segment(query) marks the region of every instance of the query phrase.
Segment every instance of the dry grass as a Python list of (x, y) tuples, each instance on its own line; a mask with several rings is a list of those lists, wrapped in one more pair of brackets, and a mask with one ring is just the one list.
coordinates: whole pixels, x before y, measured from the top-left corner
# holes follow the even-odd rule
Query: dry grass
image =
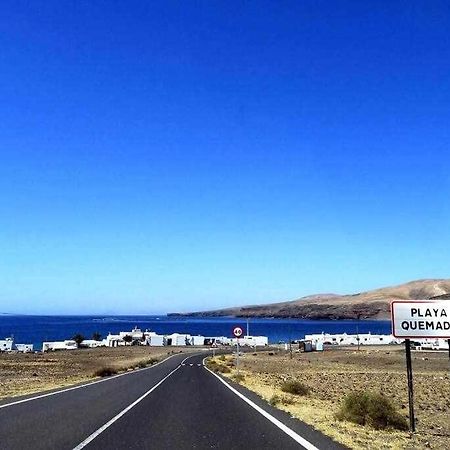
[[(129, 346), (116, 348), (101, 348), (65, 351), (60, 351), (42, 354), (0, 354), (0, 398), (4, 398), (33, 393), (65, 386), (90, 380), (98, 376), (107, 376), (105, 368), (112, 374), (144, 367), (151, 365), (167, 356), (173, 352), (164, 347)], [(182, 351), (175, 348), (175, 352)]]
[[(446, 353), (413, 353), (413, 360), (415, 391), (415, 403), (417, 422), (417, 432), (411, 436), (409, 432), (377, 430), (370, 427), (337, 420), (335, 416), (347, 394), (357, 391), (370, 391), (382, 394), (389, 398), (403, 417), (407, 418), (408, 410), (405, 359), (402, 347), (386, 347), (370, 348), (366, 347), (359, 352), (353, 349), (334, 349), (316, 353), (296, 354), (292, 360), (283, 352), (275, 353), (271, 356), (266, 352), (255, 355), (245, 354), (241, 359), (240, 371), (245, 375), (242, 384), (261, 395), (265, 399), (273, 404), (351, 448), (364, 450), (401, 449), (421, 449), (428, 448), (444, 450), (450, 449), (450, 363)], [(282, 392), (281, 386), (288, 381), (297, 381), (307, 384), (309, 388), (308, 396), (302, 397)], [(232, 370), (228, 376), (232, 377), (236, 372)]]

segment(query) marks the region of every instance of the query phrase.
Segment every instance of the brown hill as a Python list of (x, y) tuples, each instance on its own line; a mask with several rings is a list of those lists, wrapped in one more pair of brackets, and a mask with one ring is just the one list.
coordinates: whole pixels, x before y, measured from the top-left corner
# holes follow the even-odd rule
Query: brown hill
[(238, 317), (263, 317), (286, 318), (329, 319), (354, 319), (359, 317), (363, 319), (388, 319), (390, 315), (390, 301), (395, 300), (442, 298), (446, 299), (450, 298), (450, 279), (427, 279), (414, 281), (393, 287), (387, 287), (351, 295), (321, 294), (304, 297), (296, 300), (277, 303), (230, 308), (185, 314), (169, 314), (173, 315), (185, 315), (205, 317), (233, 316)]

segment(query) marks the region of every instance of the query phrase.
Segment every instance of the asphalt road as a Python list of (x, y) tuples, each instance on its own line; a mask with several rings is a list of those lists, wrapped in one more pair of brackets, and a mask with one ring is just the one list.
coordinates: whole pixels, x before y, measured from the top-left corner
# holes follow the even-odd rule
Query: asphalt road
[(0, 450), (77, 449), (251, 449), (343, 449), (338, 444), (279, 410), (273, 408), (254, 394), (239, 386), (229, 389), (229, 385), (203, 367), (204, 352), (186, 358), (186, 354), (177, 355), (156, 366), (81, 387), (38, 398), (25, 398), (22, 403), (0, 403)]

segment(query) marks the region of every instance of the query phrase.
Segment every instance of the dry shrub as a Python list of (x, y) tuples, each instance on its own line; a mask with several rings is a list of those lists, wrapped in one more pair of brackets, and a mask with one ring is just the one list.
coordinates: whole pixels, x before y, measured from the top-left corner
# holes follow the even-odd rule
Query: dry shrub
[(340, 410), (336, 415), (337, 420), (344, 420), (363, 425), (368, 425), (376, 429), (384, 429), (389, 428), (403, 430), (408, 430), (408, 425), (407, 420), (397, 412), (392, 402), (387, 398), (381, 394), (364, 391), (363, 392), (349, 393), (345, 398)]
[(207, 360), (207, 367), (212, 371), (216, 373), (230, 373), (231, 371), (231, 369), (225, 365), (219, 364), (216, 361), (212, 360)]
[(94, 372), (94, 376), (101, 377), (106, 377), (114, 375), (118, 373), (117, 369), (112, 367), (103, 367), (98, 369)]
[(290, 394), (303, 396), (307, 395), (309, 391), (309, 387), (299, 381), (286, 381), (281, 385), (281, 389), (283, 392), (290, 393)]
[(148, 359), (142, 360), (137, 363), (137, 367), (140, 368), (145, 368), (154, 364), (159, 361), (158, 360), (157, 358), (150, 358)]
[(286, 406), (295, 404), (295, 400), (291, 397), (287, 396), (283, 396), (281, 399), (281, 403)]
[(217, 365), (216, 371), (220, 373), (230, 373), (231, 371), (231, 369), (227, 366), (221, 365)]
[(280, 403), (281, 399), (278, 395), (274, 395), (269, 399), (269, 403), (271, 406), (275, 406)]
[(242, 374), (234, 374), (232, 377), (233, 381), (238, 382), (236, 383), (240, 383), (244, 381), (245, 380), (245, 376)]

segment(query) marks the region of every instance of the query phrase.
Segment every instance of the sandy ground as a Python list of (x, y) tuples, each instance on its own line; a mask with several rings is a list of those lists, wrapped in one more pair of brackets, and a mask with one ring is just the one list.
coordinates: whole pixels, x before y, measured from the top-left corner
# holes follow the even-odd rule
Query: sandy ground
[[(362, 348), (359, 352), (355, 349), (328, 349), (324, 352), (304, 353), (294, 353), (292, 360), (286, 351), (267, 352), (255, 354), (246, 354), (241, 357), (240, 372), (244, 377), (242, 384), (255, 391), (268, 401), (276, 394), (281, 400), (276, 406), (288, 411), (294, 416), (312, 425), (342, 443), (354, 449), (450, 449), (450, 363), (447, 353), (417, 352), (413, 353), (413, 364), (415, 391), (415, 410), (417, 421), (417, 432), (411, 436), (409, 432), (389, 431), (377, 431), (370, 428), (336, 420), (334, 416), (338, 410), (345, 395), (353, 391), (366, 390), (383, 393), (392, 400), (403, 416), (408, 417), (408, 400), (404, 350), (402, 346)], [(280, 385), (287, 380), (299, 380), (310, 387), (310, 393), (305, 398), (281, 392)], [(219, 363), (231, 365), (234, 360), (230, 355), (225, 362), (216, 357)], [(235, 377), (236, 371), (233, 367), (232, 372), (224, 376)]]
[(166, 357), (175, 352), (186, 351), (188, 349), (162, 347), (128, 346), (129, 347), (87, 349), (30, 354), (0, 354), (0, 398), (4, 398), (33, 393), (69, 385), (95, 378), (96, 370), (106, 367), (111, 367), (121, 372), (135, 368), (140, 364), (153, 363)]

